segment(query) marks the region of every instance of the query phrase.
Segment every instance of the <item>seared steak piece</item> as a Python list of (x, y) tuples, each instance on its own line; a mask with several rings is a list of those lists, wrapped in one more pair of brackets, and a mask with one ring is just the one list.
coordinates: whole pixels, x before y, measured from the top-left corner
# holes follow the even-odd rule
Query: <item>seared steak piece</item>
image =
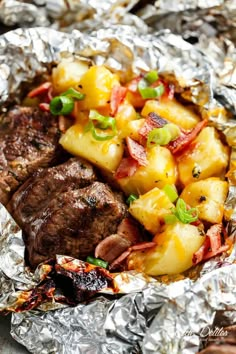
[(57, 154), (60, 151), (58, 142), (60, 135), (58, 127), (58, 119), (51, 115), (50, 113), (44, 112), (36, 108), (15, 106), (11, 111), (0, 117), (0, 202), (6, 204), (12, 194), (22, 182), (24, 182), (37, 168), (50, 166), (56, 160)]
[(96, 177), (92, 166), (87, 162), (79, 158), (72, 158), (64, 164), (43, 170), (38, 172), (25, 183), (19, 189), (14, 195), (9, 205), (9, 209), (15, 219), (25, 232), (25, 240), (28, 252), (29, 261), (32, 267), (36, 266), (41, 262), (58, 254), (69, 255), (73, 257), (83, 259), (87, 256), (93, 254), (96, 246), (100, 241), (109, 235), (115, 233), (120, 222), (126, 214), (126, 206), (122, 201), (120, 195), (113, 192), (106, 184), (95, 181)]

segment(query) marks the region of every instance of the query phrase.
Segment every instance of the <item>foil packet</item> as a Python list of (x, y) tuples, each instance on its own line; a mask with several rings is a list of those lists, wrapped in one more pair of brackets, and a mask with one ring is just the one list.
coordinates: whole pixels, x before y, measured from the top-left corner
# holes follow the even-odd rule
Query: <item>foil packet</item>
[(105, 25), (122, 23), (125, 24), (141, 25), (143, 31), (145, 27), (145, 23), (136, 16), (128, 12), (140, 1), (136, 0), (129, 1), (121, 0), (102, 0), (98, 2), (94, 0), (58, 0), (35, 0), (31, 1), (25, 0), (3, 0), (0, 4), (0, 22), (9, 27), (34, 27), (38, 26), (51, 27), (69, 32), (73, 29), (78, 29), (83, 31), (88, 30), (94, 30)]
[[(201, 329), (211, 328), (218, 312), (224, 313), (236, 310), (235, 282), (236, 278), (235, 248), (228, 258), (217, 257), (205, 263), (197, 279), (175, 279), (169, 284), (131, 272), (122, 273), (114, 276), (120, 291), (112, 292), (109, 286), (99, 290), (96, 297), (73, 307), (59, 301), (62, 295), (60, 291), (47, 293), (47, 298), (40, 298), (32, 311), (12, 314), (12, 336), (33, 353), (86, 353), (140, 353), (196, 353), (202, 345)], [(207, 56), (177, 35), (164, 31), (142, 35), (136, 28), (125, 25), (114, 26), (89, 33), (75, 31), (69, 34), (46, 28), (18, 29), (0, 37), (0, 107), (4, 112), (9, 105), (20, 101), (22, 90), (38, 76), (43, 76), (65, 55), (71, 54), (87, 57), (97, 64), (104, 64), (121, 75), (123, 80), (132, 73), (137, 74), (142, 70), (159, 69), (159, 73), (174, 82), (178, 93), (196, 105), (203, 114), (207, 114), (212, 123), (224, 132), (232, 149), (230, 176), (230, 191), (225, 207), (232, 211), (232, 217), (228, 225), (230, 236), (235, 243), (235, 188), (234, 177), (235, 135), (234, 111), (230, 115), (214, 97), (217, 89), (227, 87), (220, 83), (211, 61)], [(52, 265), (48, 264), (38, 268), (33, 275), (25, 265), (22, 233), (4, 207), (0, 208), (0, 250), (0, 310), (17, 311), (22, 304), (27, 304), (28, 296), (33, 290), (38, 289), (49, 273)], [(81, 267), (83, 262), (58, 255), (57, 264), (61, 266), (69, 263)], [(224, 99), (229, 106), (232, 99), (231, 90), (227, 90)], [(107, 295), (102, 296), (98, 297), (99, 291)]]

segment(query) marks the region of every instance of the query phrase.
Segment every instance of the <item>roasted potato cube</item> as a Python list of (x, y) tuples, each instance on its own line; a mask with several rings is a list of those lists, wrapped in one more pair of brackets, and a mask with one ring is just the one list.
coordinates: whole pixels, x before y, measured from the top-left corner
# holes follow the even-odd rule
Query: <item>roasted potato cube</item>
[(142, 116), (147, 117), (150, 112), (154, 112), (169, 121), (180, 126), (185, 129), (191, 129), (202, 119), (190, 109), (184, 106), (175, 99), (169, 100), (171, 99), (160, 99), (159, 101), (155, 100), (148, 100), (145, 104), (141, 113)]
[(155, 247), (145, 251), (135, 251), (129, 256), (128, 263), (129, 269), (138, 269), (152, 276), (156, 276), (166, 274), (177, 274), (185, 271), (191, 267), (193, 254), (199, 249), (205, 240), (205, 236), (202, 236), (201, 231), (196, 226), (189, 224), (184, 224), (180, 222), (170, 225), (166, 225), (163, 231), (154, 237), (153, 241), (157, 243)]
[(103, 66), (93, 66), (83, 75), (78, 83), (78, 87), (79, 91), (85, 94), (85, 98), (81, 101), (77, 103), (80, 109), (85, 110), (96, 109), (102, 107), (110, 106), (110, 100), (112, 87), (115, 85), (119, 85), (119, 81), (117, 75), (111, 73), (108, 69)]
[(156, 146), (147, 150), (147, 156), (148, 164), (145, 166), (140, 166), (137, 170), (133, 176), (119, 179), (118, 181), (122, 189), (127, 195), (132, 194), (136, 194), (140, 195), (145, 193), (156, 187), (163, 188), (167, 184), (175, 184), (177, 177), (176, 164), (174, 159), (171, 153), (167, 148), (160, 146)]
[(200, 219), (205, 220), (211, 223), (221, 223), (223, 218), (224, 210), (224, 203), (226, 199), (228, 191), (228, 183), (225, 181), (223, 181), (216, 177), (210, 178), (192, 183), (185, 187), (181, 195), (181, 197), (189, 206), (197, 208), (199, 217)]
[(119, 106), (117, 114), (115, 116), (116, 122), (116, 126), (119, 132), (119, 135), (123, 137), (126, 137), (127, 135), (126, 130), (127, 132), (127, 125), (135, 120), (137, 120), (137, 114), (134, 108), (131, 104), (126, 101), (127, 102), (125, 102)]
[(72, 58), (66, 58), (61, 60), (57, 67), (53, 69), (52, 74), (52, 81), (55, 92), (59, 94), (66, 91), (67, 90), (72, 87), (76, 89), (78, 89), (78, 84), (82, 75), (87, 71), (89, 67), (88, 62), (74, 59)]
[(186, 186), (190, 183), (210, 177), (220, 177), (224, 175), (228, 164), (229, 158), (229, 148), (222, 143), (217, 132), (215, 128), (211, 127), (205, 127), (200, 133), (194, 141), (193, 148), (186, 151), (178, 160), (178, 164), (179, 178), (182, 184)]
[(153, 188), (153, 189), (141, 196), (138, 199), (131, 203), (129, 210), (130, 214), (140, 222), (145, 228), (154, 235), (160, 230), (161, 224), (163, 224), (164, 216), (171, 213), (171, 209), (174, 208), (174, 203), (173, 205), (167, 195), (163, 191), (158, 188)]
[(145, 121), (145, 119), (134, 119), (136, 120), (132, 120), (128, 122), (127, 123), (127, 124), (123, 126), (121, 131), (120, 132), (120, 136), (123, 137), (128, 137), (128, 136), (134, 140), (139, 141), (139, 130), (143, 125)]
[(116, 136), (110, 140), (102, 141), (98, 141), (94, 139), (90, 131), (88, 132), (84, 132), (84, 125), (76, 124), (71, 126), (61, 138), (60, 143), (65, 150), (76, 156), (80, 156), (86, 159), (100, 168), (110, 172), (114, 172), (117, 168), (122, 158), (124, 147), (121, 139)]

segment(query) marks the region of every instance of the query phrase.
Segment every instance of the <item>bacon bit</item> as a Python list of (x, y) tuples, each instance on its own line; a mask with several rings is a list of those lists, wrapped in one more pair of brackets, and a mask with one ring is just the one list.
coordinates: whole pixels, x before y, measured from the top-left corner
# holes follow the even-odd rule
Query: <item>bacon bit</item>
[(66, 122), (67, 124), (67, 122), (64, 116), (62, 115), (60, 115), (58, 119), (58, 122), (59, 130), (64, 133), (66, 130), (67, 126)]
[(223, 225), (221, 224), (216, 224), (211, 226), (208, 230), (206, 234), (206, 238), (203, 244), (198, 251), (194, 253), (192, 260), (193, 264), (197, 264), (203, 260), (206, 260), (215, 256), (229, 249), (229, 245), (222, 245), (221, 238), (221, 233), (223, 230)]
[(49, 112), (50, 112), (50, 105), (47, 103), (41, 103), (40, 102), (39, 107), (42, 111)]
[(149, 132), (153, 130), (154, 128), (158, 128), (162, 127), (169, 122), (162, 118), (160, 116), (153, 112), (150, 113), (149, 113), (142, 127), (138, 131), (140, 143), (143, 145), (145, 145), (148, 137)]
[(137, 161), (131, 157), (127, 157), (122, 159), (120, 164), (114, 176), (117, 179), (125, 178), (126, 177), (130, 177), (134, 175), (139, 165)]
[(128, 88), (122, 86), (116, 85), (112, 87), (110, 102), (111, 111), (111, 115), (113, 115), (114, 116), (116, 114), (120, 104), (122, 103), (125, 98), (126, 94), (127, 94)]
[(210, 239), (207, 235), (205, 239), (205, 240), (201, 247), (200, 246), (199, 250), (194, 253), (192, 259), (192, 263), (195, 265), (199, 263), (203, 260), (204, 256), (208, 251), (210, 247)]
[(168, 144), (167, 146), (170, 151), (174, 154), (176, 154), (182, 152), (188, 147), (190, 146), (190, 145), (197, 136), (202, 129), (207, 125), (207, 120), (204, 120), (200, 122), (190, 131), (188, 132), (184, 132), (182, 129), (182, 134), (176, 139)]
[(147, 164), (147, 157), (146, 152), (143, 146), (129, 137), (126, 137), (126, 141), (128, 149), (128, 151), (131, 157), (137, 161), (139, 165), (144, 166), (148, 165)]
[(46, 82), (42, 84), (36, 88), (30, 91), (27, 96), (30, 98), (31, 98), (44, 94), (48, 92), (51, 87), (52, 89), (52, 83), (50, 82)]
[(136, 77), (130, 81), (127, 85), (128, 92), (129, 91), (133, 93), (136, 93), (138, 89), (138, 84), (139, 82), (142, 78), (142, 76), (137, 76), (139, 77)]
[(132, 219), (127, 217), (128, 218), (124, 218), (119, 225), (117, 230), (117, 234), (127, 239), (131, 242), (131, 245), (140, 242), (142, 239), (139, 229), (136, 222)]
[(140, 251), (155, 247), (157, 243), (153, 242), (143, 242), (141, 243), (140, 243), (130, 247), (124, 252), (115, 260), (112, 263), (109, 267), (109, 270), (114, 270), (121, 266), (121, 265), (125, 260), (131, 253), (133, 251)]
[(175, 86), (173, 84), (169, 84), (162, 80), (159, 80), (159, 84), (163, 84), (164, 88), (164, 92), (162, 96), (159, 98), (160, 100), (165, 99), (172, 100), (174, 97), (175, 90)]
[(156, 244), (155, 242), (144, 242), (137, 244), (131, 247), (130, 248), (131, 252), (134, 251), (138, 251), (148, 249), (153, 247), (157, 245)]

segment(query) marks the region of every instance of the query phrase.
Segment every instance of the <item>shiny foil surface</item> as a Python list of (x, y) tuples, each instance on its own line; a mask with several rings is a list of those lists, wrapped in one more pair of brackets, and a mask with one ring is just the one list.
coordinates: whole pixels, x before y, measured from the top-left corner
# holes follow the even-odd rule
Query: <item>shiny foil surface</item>
[[(61, 305), (55, 296), (47, 303), (40, 304), (36, 310), (13, 314), (11, 335), (33, 353), (151, 353), (197, 353), (204, 341), (201, 335), (201, 330), (213, 326), (217, 312), (228, 314), (236, 310), (236, 297), (234, 284), (236, 280), (235, 249), (230, 255), (226, 260), (219, 257), (206, 262), (196, 280), (183, 277), (168, 284), (133, 273), (122, 274), (115, 276), (120, 291), (114, 295), (106, 289), (102, 290), (103, 295), (73, 307)], [(121, 74), (123, 80), (128, 79), (132, 73), (138, 74), (141, 70), (159, 69), (160, 74), (173, 81), (179, 94), (196, 104), (200, 111), (208, 116), (212, 124), (222, 131), (232, 149), (230, 176), (230, 191), (225, 207), (233, 211), (228, 227), (231, 238), (235, 238), (236, 203), (235, 196), (235, 136), (233, 83), (220, 80), (219, 69), (222, 62), (220, 56), (215, 55), (216, 61), (179, 36), (167, 30), (147, 33), (127, 25), (112, 25), (107, 28), (85, 33), (75, 30), (69, 34), (46, 28), (18, 29), (0, 36), (0, 102), (3, 113), (12, 102), (19, 102), (25, 83), (31, 84), (35, 77), (44, 75), (64, 55), (74, 54), (87, 57), (97, 64), (103, 64)], [(25, 292), (30, 291), (42, 280), (47, 269), (40, 268), (33, 274), (24, 265), (24, 246), (21, 232), (3, 206), (0, 210), (0, 241), (1, 245), (0, 258), (1, 281), (0, 286), (0, 310), (14, 310)], [(222, 107), (222, 101), (232, 111), (231, 115), (225, 112)], [(64, 262), (63, 256), (58, 256), (57, 262)], [(232, 324), (236, 317), (228, 315)]]

